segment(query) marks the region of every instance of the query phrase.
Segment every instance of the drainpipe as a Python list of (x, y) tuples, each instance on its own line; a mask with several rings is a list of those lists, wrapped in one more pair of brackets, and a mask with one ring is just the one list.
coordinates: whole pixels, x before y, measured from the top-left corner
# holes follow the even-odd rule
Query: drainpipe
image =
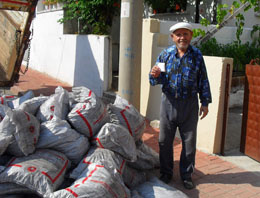
[(134, 105), (137, 110), (140, 110), (140, 93), (141, 71), (141, 59), (142, 37), (142, 30), (143, 8), (143, 0), (121, 0), (121, 8), (120, 31), (120, 44), (119, 67), (119, 79), (118, 94), (127, 100)]

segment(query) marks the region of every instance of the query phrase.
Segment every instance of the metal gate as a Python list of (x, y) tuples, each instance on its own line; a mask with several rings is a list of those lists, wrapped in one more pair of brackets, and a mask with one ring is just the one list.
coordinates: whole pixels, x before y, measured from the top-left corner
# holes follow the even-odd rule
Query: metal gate
[(246, 66), (246, 72), (244, 96), (243, 115), (242, 125), (241, 144), (240, 150), (247, 155), (252, 158), (260, 162), (260, 65), (253, 64), (257, 61), (251, 61), (251, 63)]

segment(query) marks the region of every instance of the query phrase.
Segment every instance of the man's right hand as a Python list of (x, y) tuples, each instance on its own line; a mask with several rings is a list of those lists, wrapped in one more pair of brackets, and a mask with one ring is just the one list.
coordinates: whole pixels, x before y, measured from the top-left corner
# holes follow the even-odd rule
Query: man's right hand
[(160, 75), (161, 71), (159, 67), (157, 65), (153, 66), (153, 67), (150, 73), (154, 78), (156, 78)]

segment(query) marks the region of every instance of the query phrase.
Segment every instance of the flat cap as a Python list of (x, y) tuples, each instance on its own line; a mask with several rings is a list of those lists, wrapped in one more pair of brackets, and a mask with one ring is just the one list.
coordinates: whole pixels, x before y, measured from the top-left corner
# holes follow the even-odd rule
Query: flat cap
[(181, 28), (186, 29), (187, 29), (191, 31), (192, 33), (193, 29), (192, 31), (192, 25), (186, 22), (181, 22), (179, 23), (178, 23), (170, 27), (169, 31), (173, 33), (175, 31), (178, 29), (183, 29)]

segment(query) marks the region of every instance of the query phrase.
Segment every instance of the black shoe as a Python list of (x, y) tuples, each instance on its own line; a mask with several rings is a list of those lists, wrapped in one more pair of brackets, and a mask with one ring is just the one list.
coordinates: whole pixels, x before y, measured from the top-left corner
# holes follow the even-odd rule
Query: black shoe
[(163, 174), (160, 176), (160, 180), (167, 184), (170, 183), (170, 182), (172, 178), (172, 176), (167, 174)]
[(191, 178), (186, 178), (188, 179), (183, 179), (183, 184), (186, 189), (193, 189), (194, 187), (194, 185)]

